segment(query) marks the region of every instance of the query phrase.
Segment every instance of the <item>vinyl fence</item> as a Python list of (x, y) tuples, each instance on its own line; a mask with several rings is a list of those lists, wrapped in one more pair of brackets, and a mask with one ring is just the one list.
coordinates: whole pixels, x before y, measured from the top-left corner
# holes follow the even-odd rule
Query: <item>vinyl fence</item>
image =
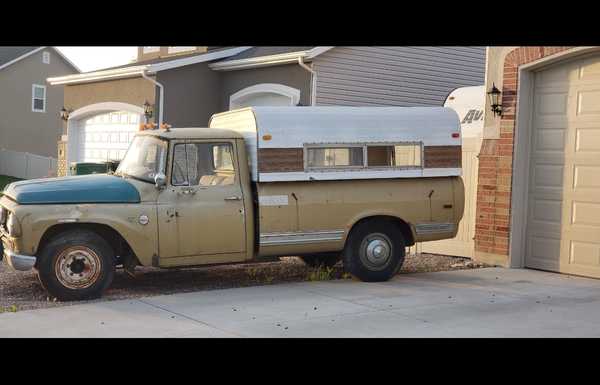
[(30, 179), (56, 176), (57, 168), (57, 159), (37, 155), (23, 152), (11, 151), (13, 150), (0, 149), (0, 174), (22, 179)]

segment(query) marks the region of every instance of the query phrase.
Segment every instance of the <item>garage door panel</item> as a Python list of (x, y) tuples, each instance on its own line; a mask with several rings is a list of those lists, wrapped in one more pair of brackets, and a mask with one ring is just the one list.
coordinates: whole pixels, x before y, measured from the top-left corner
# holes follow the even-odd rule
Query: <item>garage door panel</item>
[(538, 73), (535, 79), (534, 111), (532, 125), (527, 234), (526, 266), (596, 277), (600, 277), (600, 56), (592, 58), (580, 59), (551, 70)]
[(138, 128), (139, 116), (135, 114), (124, 112), (111, 113), (101, 114), (85, 120), (82, 124), (79, 130), (79, 154), (76, 161), (83, 162), (100, 162), (110, 160), (118, 160), (122, 159)]

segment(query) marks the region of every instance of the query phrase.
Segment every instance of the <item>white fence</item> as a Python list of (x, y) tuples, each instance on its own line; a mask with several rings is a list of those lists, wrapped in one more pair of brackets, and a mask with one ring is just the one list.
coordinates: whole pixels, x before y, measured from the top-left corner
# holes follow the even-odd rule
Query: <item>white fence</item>
[(13, 150), (0, 149), (0, 174), (22, 179), (30, 179), (56, 176), (57, 166), (57, 161), (56, 159), (23, 152), (11, 151)]

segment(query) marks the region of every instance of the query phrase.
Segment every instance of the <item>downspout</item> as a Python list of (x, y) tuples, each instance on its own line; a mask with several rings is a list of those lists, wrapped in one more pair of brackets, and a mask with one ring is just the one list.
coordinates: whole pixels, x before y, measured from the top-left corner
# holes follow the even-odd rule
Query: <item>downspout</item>
[(301, 55), (298, 59), (298, 64), (303, 68), (309, 72), (311, 73), (311, 106), (315, 106), (316, 102), (316, 87), (317, 73), (312, 68), (305, 64), (302, 56)]
[(164, 100), (164, 88), (162, 84), (151, 78), (146, 74), (146, 70), (142, 70), (141, 75), (143, 78), (151, 82), (158, 87), (159, 87), (159, 119), (158, 128), (161, 128), (163, 123)]

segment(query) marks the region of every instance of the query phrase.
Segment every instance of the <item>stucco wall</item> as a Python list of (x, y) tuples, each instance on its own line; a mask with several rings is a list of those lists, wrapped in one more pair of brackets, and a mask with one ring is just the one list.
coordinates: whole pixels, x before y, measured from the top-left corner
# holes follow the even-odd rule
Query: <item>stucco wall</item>
[[(46, 77), (66, 75), (76, 73), (75, 69), (69, 65), (52, 49), (46, 49), (38, 52), (1, 70), (0, 75), (0, 148), (46, 156), (57, 158), (57, 149), (56, 142), (62, 132), (62, 122), (59, 116), (59, 112), (63, 104), (63, 86), (51, 87), (46, 82)], [(33, 84), (46, 85), (46, 112), (32, 112), (32, 88)], [(42, 59), (43, 52), (50, 52), (50, 64), (43, 64)]]
[(220, 110), (225, 111), (229, 109), (229, 97), (233, 94), (247, 87), (263, 83), (274, 83), (286, 85), (300, 90), (300, 103), (305, 106), (310, 105), (310, 98), (311, 74), (297, 64), (290, 64), (288, 65), (283, 65), (234, 71), (221, 72), (221, 76), (222, 84), (220, 96)]
[[(157, 81), (163, 84), (165, 96), (165, 109), (163, 118), (165, 122), (175, 127), (189, 127), (194, 126), (206, 127), (211, 115), (220, 111), (220, 74), (208, 68), (207, 62), (159, 72), (157, 76)], [(159, 106), (157, 91), (156, 105)]]
[(106, 102), (119, 102), (132, 104), (142, 107), (145, 101), (153, 103), (155, 95), (155, 86), (147, 80), (142, 78), (129, 78), (91, 83), (71, 85), (65, 86), (65, 92), (64, 103), (65, 107), (72, 110), (76, 110), (82, 107), (97, 103)]

